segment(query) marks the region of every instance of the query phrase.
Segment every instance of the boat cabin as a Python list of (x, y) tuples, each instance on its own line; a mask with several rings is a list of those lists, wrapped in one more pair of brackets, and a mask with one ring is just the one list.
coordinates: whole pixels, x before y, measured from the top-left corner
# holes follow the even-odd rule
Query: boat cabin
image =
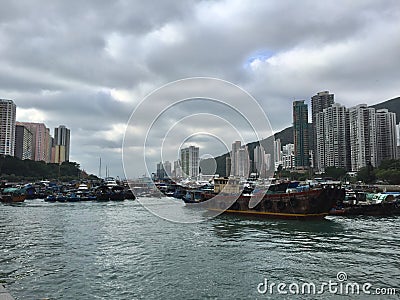
[(221, 192), (231, 194), (235, 194), (240, 193), (241, 189), (240, 188), (240, 184), (238, 179), (228, 178), (224, 177), (226, 178), (214, 178), (214, 193), (219, 193)]

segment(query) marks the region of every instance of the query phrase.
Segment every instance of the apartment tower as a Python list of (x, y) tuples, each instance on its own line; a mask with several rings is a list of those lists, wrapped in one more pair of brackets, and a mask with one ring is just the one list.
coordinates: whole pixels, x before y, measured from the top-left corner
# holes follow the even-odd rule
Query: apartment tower
[(16, 106), (12, 100), (0, 99), (0, 155), (7, 155), (14, 156), (15, 138), (16, 113)]
[(295, 167), (298, 169), (309, 169), (309, 142), (308, 119), (308, 106), (304, 103), (304, 99), (299, 101), (293, 101), (293, 122), (295, 155)]

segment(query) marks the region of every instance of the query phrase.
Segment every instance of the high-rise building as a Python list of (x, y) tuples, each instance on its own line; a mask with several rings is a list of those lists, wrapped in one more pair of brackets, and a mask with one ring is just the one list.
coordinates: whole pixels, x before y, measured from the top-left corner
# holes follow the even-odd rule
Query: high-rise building
[(0, 155), (7, 155), (14, 156), (15, 138), (16, 111), (16, 106), (12, 100), (0, 99)]
[(377, 109), (376, 112), (376, 123), (377, 145), (377, 163), (379, 166), (383, 159), (384, 160), (389, 159), (393, 159), (397, 158), (397, 152), (396, 129), (396, 114), (387, 110), (389, 109)]
[(317, 168), (319, 172), (324, 172), (326, 167), (336, 167), (348, 170), (350, 164), (349, 142), (349, 138), (348, 110), (343, 106), (337, 103), (335, 103), (321, 112), (317, 113), (315, 126), (316, 130), (316, 148)]
[(43, 123), (23, 122), (18, 122), (15, 124), (24, 126), (32, 133), (34, 158), (35, 161), (41, 161), (50, 162), (52, 161), (51, 154), (51, 146), (52, 142), (49, 129)]
[(270, 155), (265, 153), (265, 149), (261, 145), (257, 145), (254, 149), (254, 164), (255, 170), (260, 178), (267, 178), (268, 176), (268, 172), (270, 164)]
[(239, 176), (238, 161), (238, 152), (241, 147), (241, 141), (234, 141), (236, 142), (232, 143), (231, 160), (231, 170), (230, 174), (234, 176)]
[(314, 157), (314, 161), (318, 162), (317, 140), (316, 125), (316, 118), (317, 114), (321, 112), (326, 108), (330, 107), (334, 102), (334, 94), (330, 94), (329, 91), (322, 91), (311, 97), (312, 120), (312, 136), (311, 141), (312, 139), (312, 145), (311, 150), (313, 150)]
[(305, 169), (309, 168), (309, 148), (308, 113), (308, 106), (304, 103), (304, 99), (300, 101), (293, 101), (293, 124), (294, 136), (295, 158), (295, 165), (297, 169)]
[(31, 132), (24, 126), (18, 125), (16, 125), (15, 134), (15, 157), (16, 157), (23, 160), (27, 159), (32, 160), (34, 156), (33, 155), (33, 136)]
[(158, 179), (163, 179), (167, 177), (167, 174), (166, 174), (163, 162), (159, 162), (157, 165), (157, 169), (156, 174)]
[(237, 168), (238, 176), (242, 178), (248, 178), (250, 170), (250, 165), (249, 154), (246, 146), (242, 146), (237, 152)]
[(188, 146), (190, 147), (181, 149), (181, 158), (182, 176), (185, 177), (192, 178), (196, 178), (199, 174), (199, 148), (194, 146)]
[(159, 162), (157, 165), (157, 169), (156, 174), (158, 179), (164, 179), (172, 177), (171, 163), (168, 161), (164, 161), (166, 162)]
[(280, 139), (276, 139), (274, 142), (274, 166), (276, 171), (280, 164), (282, 164), (282, 156), (281, 141)]
[(54, 149), (55, 154), (54, 161), (56, 163), (61, 163), (65, 161), (69, 161), (70, 145), (70, 130), (63, 125), (58, 126), (60, 127), (54, 129), (54, 145), (55, 151)]
[(400, 123), (396, 125), (397, 139), (397, 158), (400, 158)]
[(168, 161), (166, 161), (162, 164), (164, 165), (164, 169), (166, 173), (167, 176), (170, 177), (172, 176), (172, 167), (170, 162)]
[(174, 178), (178, 178), (182, 177), (182, 173), (181, 162), (179, 158), (178, 160), (174, 161), (174, 165), (173, 176)]
[(350, 145), (351, 169), (353, 171), (358, 171), (359, 169), (368, 165), (377, 166), (377, 155), (376, 116), (375, 109), (369, 107), (365, 104), (360, 104), (349, 109)]
[(292, 143), (282, 146), (282, 165), (283, 169), (294, 169), (295, 165), (294, 148), (294, 144), (290, 144)]

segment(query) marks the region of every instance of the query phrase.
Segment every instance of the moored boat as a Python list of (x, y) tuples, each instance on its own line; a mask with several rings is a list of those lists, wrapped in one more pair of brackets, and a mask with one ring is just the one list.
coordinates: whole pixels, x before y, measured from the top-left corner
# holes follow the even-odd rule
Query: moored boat
[(47, 196), (44, 200), (46, 202), (56, 202), (56, 200), (57, 200), (55, 195), (53, 194), (51, 194)]
[(0, 201), (6, 203), (19, 203), (24, 202), (26, 198), (26, 194), (24, 189), (22, 188), (15, 188), (11, 187), (9, 188), (5, 188), (0, 196)]
[(125, 188), (117, 185), (118, 186), (113, 186), (110, 190), (110, 200), (113, 201), (121, 201), (125, 200), (125, 194), (124, 192)]
[[(200, 204), (194, 204), (211, 211), (223, 213), (229, 213), (251, 215), (263, 217), (300, 219), (321, 219), (328, 215), (331, 209), (337, 201), (343, 199), (345, 194), (344, 189), (337, 185), (322, 185), (318, 187), (301, 186), (297, 183), (290, 182), (287, 182), (276, 185), (271, 185), (267, 191), (259, 191), (252, 194), (245, 194), (241, 192), (233, 193), (223, 193), (221, 186), (216, 185), (216, 190), (220, 193), (204, 193), (199, 196), (194, 195), (192, 198), (201, 198)], [(237, 191), (237, 187), (229, 187), (230, 190)]]
[(334, 208), (330, 211), (330, 215), (349, 216), (389, 216), (400, 215), (400, 194), (394, 193), (358, 193), (357, 197), (351, 198), (352, 199), (340, 203)]

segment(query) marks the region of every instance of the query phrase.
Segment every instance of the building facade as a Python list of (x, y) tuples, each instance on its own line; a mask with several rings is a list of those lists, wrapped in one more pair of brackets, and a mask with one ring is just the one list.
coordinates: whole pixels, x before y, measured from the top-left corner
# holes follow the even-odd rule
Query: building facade
[(182, 177), (182, 173), (181, 162), (179, 158), (178, 160), (174, 161), (174, 165), (173, 176), (175, 178), (180, 178)]
[(25, 122), (16, 122), (17, 125), (25, 126), (32, 134), (33, 144), (33, 159), (36, 161), (44, 161), (48, 163), (52, 161), (51, 152), (52, 154), (52, 139), (50, 135), (50, 130), (43, 123)]
[(377, 109), (376, 112), (376, 123), (377, 145), (377, 164), (379, 165), (384, 160), (393, 159), (397, 159), (397, 152), (396, 129), (396, 114), (387, 110), (389, 109)]
[(294, 145), (295, 165), (297, 169), (309, 169), (309, 142), (308, 119), (308, 106), (304, 103), (304, 99), (300, 101), (293, 101), (293, 119), (294, 141)]
[(15, 144), (15, 136), (16, 114), (16, 106), (12, 100), (4, 99), (0, 99), (0, 155), (7, 155), (14, 156), (15, 152), (14, 150)]
[(349, 137), (350, 147), (351, 167), (351, 171), (358, 171), (359, 169), (368, 165), (377, 166), (377, 147), (376, 124), (376, 118), (375, 109), (369, 107), (365, 104), (360, 104), (349, 109), (349, 123), (350, 133)]
[(156, 174), (158, 179), (162, 179), (171, 178), (172, 176), (172, 171), (171, 164), (169, 161), (165, 161), (163, 162), (159, 162), (157, 165), (157, 169)]
[(280, 164), (281, 166), (282, 164), (282, 150), (281, 141), (280, 139), (276, 139), (274, 142), (274, 170), (277, 170)]
[(271, 156), (268, 154), (266, 154), (264, 147), (260, 145), (257, 145), (254, 149), (254, 164), (255, 170), (260, 178), (267, 178), (269, 174), (268, 173), (270, 164), (270, 160), (269, 162)]
[(349, 136), (349, 125), (348, 110), (343, 106), (337, 103), (335, 103), (321, 112), (317, 113), (315, 122), (316, 142), (316, 165), (319, 172), (324, 172), (326, 167), (333, 167), (342, 168), (346, 170), (350, 169)]
[(334, 104), (334, 94), (330, 94), (329, 91), (322, 91), (311, 97), (312, 124), (312, 136), (311, 138), (313, 147), (309, 147), (313, 150), (314, 157), (314, 161), (317, 162), (316, 164), (318, 167), (318, 160), (317, 139), (317, 126), (316, 128), (317, 122), (317, 114), (322, 112), (325, 109), (329, 107)]
[(66, 126), (62, 125), (58, 126), (60, 127), (54, 129), (54, 143), (51, 143), (54, 148), (54, 157), (53, 162), (56, 163), (61, 163), (65, 161), (69, 161), (70, 147), (70, 129), (66, 128)]
[(33, 136), (31, 132), (24, 126), (18, 125), (16, 125), (15, 132), (15, 157), (24, 160), (26, 159), (33, 160), (34, 157), (33, 152)]
[(181, 158), (182, 176), (186, 178), (196, 178), (199, 174), (199, 148), (194, 146), (189, 146), (189, 147), (181, 149)]
[(400, 158), (400, 123), (396, 125), (397, 143), (397, 158)]
[(237, 176), (239, 176), (239, 162), (238, 153), (242, 146), (241, 145), (241, 141), (234, 141), (236, 142), (232, 143), (231, 157), (231, 168), (230, 175)]

